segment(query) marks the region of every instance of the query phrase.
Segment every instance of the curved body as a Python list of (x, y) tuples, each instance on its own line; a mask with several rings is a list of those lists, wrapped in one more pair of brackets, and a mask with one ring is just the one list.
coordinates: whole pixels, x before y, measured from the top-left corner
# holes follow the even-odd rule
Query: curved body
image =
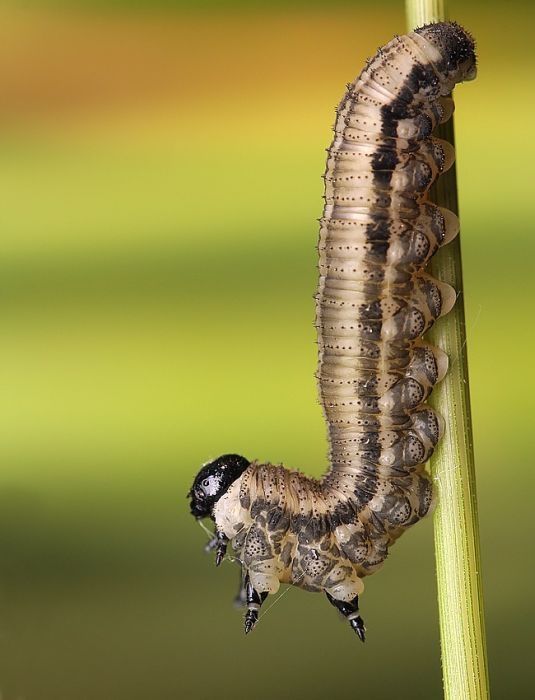
[(426, 330), (455, 304), (455, 291), (424, 272), (432, 255), (458, 233), (457, 217), (427, 201), (427, 191), (438, 176), (453, 163), (453, 146), (432, 137), (433, 128), (450, 118), (454, 106), (449, 96), (454, 85), (475, 75), (474, 43), (470, 36), (455, 23), (440, 23), (394, 39), (378, 52), (348, 89), (339, 107), (325, 173), (325, 205), (319, 239), (319, 282), (316, 305), (319, 352), (318, 387), (328, 429), (331, 468), (321, 481), (269, 464), (250, 463), (218, 499), (211, 512), (218, 532), (233, 543), (251, 588), (259, 594), (274, 593), (283, 581), (314, 591), (323, 590), (350, 621), (358, 615), (357, 597), (363, 590), (362, 578), (374, 572), (386, 558), (389, 547), (403, 532), (427, 514), (432, 504), (432, 482), (424, 467), (442, 433), (442, 421), (425, 402), (434, 386), (447, 371), (447, 356), (421, 339)]

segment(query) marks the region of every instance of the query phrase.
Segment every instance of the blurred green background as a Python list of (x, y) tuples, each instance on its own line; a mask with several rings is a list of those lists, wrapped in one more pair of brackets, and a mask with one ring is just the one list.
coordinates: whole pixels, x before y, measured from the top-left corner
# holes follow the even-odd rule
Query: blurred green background
[[(401, 540), (381, 573), (369, 579), (361, 607), (370, 631), (362, 647), (322, 597), (290, 588), (246, 640), (240, 614), (232, 606), (238, 572), (226, 561), (219, 571), (202, 551), (206, 536), (188, 514), (185, 494), (200, 463), (230, 450), (320, 475), (326, 466), (325, 430), (316, 397), (314, 307), (317, 223), (322, 207), (322, 174), (334, 111), (346, 85), (378, 46), (405, 29), (402, 3), (136, 2), (30, 2), (3, 2), (0, 8), (0, 220), (3, 240), (0, 261), (0, 697), (4, 700), (165, 700), (173, 698), (440, 698), (441, 682), (431, 519)], [(466, 295), (491, 685), (495, 698), (531, 696), (532, 600), (532, 443), (534, 255), (532, 174), (535, 146), (527, 127), (534, 120), (532, 12), (521, 4), (451, 2), (449, 13), (477, 37), (480, 65), (478, 82), (458, 88), (456, 122)]]

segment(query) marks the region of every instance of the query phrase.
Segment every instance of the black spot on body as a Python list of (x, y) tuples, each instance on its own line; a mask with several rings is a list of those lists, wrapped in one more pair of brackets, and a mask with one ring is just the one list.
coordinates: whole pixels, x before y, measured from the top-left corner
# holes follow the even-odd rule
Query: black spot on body
[(266, 511), (267, 505), (266, 501), (258, 497), (253, 503), (251, 507), (250, 512), (252, 519), (255, 520), (259, 517), (260, 514)]
[(438, 97), (439, 80), (431, 64), (424, 65), (416, 62), (408, 75), (405, 83), (410, 90), (413, 96), (419, 93), (424, 94), (429, 98)]
[(377, 320), (382, 318), (381, 304), (380, 300), (375, 300), (367, 304), (363, 305), (362, 304), (359, 310), (359, 315), (360, 319), (365, 320)]
[(384, 241), (388, 241), (390, 237), (390, 223), (388, 219), (378, 218), (367, 225), (366, 232), (366, 240), (369, 242)]
[(287, 529), (289, 525), (289, 518), (283, 509), (277, 506), (269, 510), (267, 518), (267, 525), (268, 529), (272, 531), (279, 530)]
[(374, 178), (377, 183), (381, 183), (383, 186), (389, 184), (392, 176), (392, 170), (394, 170), (398, 162), (398, 156), (396, 150), (392, 148), (379, 147), (374, 154), (371, 163), (371, 167), (374, 174)]
[(388, 249), (388, 244), (381, 242), (373, 242), (371, 246), (371, 250), (370, 252), (374, 259), (374, 262), (378, 262), (385, 263)]
[(356, 512), (356, 505), (348, 501), (341, 501), (330, 511), (329, 516), (333, 530), (334, 529), (339, 526), (357, 522), (356, 521), (357, 517)]

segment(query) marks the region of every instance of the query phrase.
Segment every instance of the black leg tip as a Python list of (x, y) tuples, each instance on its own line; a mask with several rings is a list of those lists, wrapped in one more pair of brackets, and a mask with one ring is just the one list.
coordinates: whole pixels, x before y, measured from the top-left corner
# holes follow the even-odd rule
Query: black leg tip
[(364, 623), (361, 617), (357, 617), (349, 621), (352, 628), (356, 633), (361, 641), (364, 643), (365, 641), (365, 628)]
[(227, 548), (228, 539), (223, 533), (218, 531), (217, 534), (217, 547), (216, 549), (215, 564), (217, 568), (221, 563), (226, 554)]
[(250, 633), (254, 628), (258, 620), (258, 616), (256, 611), (248, 611), (245, 617), (244, 626), (244, 630), (246, 635)]

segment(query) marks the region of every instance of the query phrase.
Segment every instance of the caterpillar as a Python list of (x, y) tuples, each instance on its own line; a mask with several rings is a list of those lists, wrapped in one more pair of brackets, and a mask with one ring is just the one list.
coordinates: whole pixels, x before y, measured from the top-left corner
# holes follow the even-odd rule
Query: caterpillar
[(216, 565), (220, 565), (230, 542), (242, 566), (240, 598), (246, 606), (245, 633), (254, 629), (264, 599), (277, 591), (282, 581), (313, 592), (323, 591), (363, 642), (366, 629), (358, 607), (364, 578), (380, 568), (396, 538), (428, 513), (433, 501), (432, 480), (424, 468), (443, 431), (443, 420), (425, 403), (434, 385), (444, 377), (449, 362), (445, 353), (421, 339), (434, 322), (452, 308), (457, 294), (450, 286), (430, 277), (424, 270), (433, 255), (459, 232), (457, 216), (427, 201), (429, 187), (454, 162), (454, 147), (432, 135), (435, 127), (449, 119), (453, 111), (451, 92), (455, 84), (476, 77), (474, 39), (457, 23), (444, 22), (424, 26), (404, 36), (397, 36), (378, 51), (351, 85), (339, 105), (325, 173), (325, 205), (319, 233), (319, 283), (316, 298), (316, 321), (319, 349), (318, 379), (319, 394), (328, 430), (330, 468), (320, 481), (280, 466), (250, 461), (236, 454), (227, 454), (201, 467), (188, 494), (192, 516), (213, 519), (216, 532), (206, 548), (216, 551)]

